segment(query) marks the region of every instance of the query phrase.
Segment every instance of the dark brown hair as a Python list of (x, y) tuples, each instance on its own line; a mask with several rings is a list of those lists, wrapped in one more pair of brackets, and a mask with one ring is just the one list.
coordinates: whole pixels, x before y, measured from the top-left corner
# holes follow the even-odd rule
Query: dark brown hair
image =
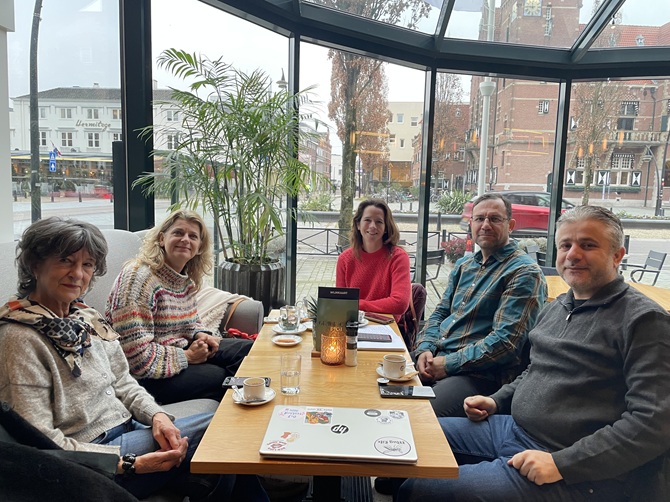
[(367, 199), (360, 203), (353, 218), (349, 239), (353, 252), (356, 257), (360, 257), (360, 251), (362, 248), (362, 235), (358, 227), (361, 221), (364, 212), (367, 207), (372, 206), (379, 208), (384, 212), (385, 226), (382, 242), (388, 249), (391, 254), (394, 246), (398, 245), (400, 233), (394, 220), (390, 209), (384, 200), (380, 199)]
[(90, 282), (89, 289), (96, 277), (103, 276), (106, 272), (106, 257), (108, 250), (107, 242), (99, 229), (90, 223), (57, 217), (50, 217), (38, 221), (29, 226), (24, 232), (17, 246), (16, 264), (18, 271), (18, 294), (22, 297), (27, 296), (36, 289), (36, 280), (33, 270), (41, 263), (48, 258), (56, 256), (64, 259), (84, 248), (95, 262), (96, 267)]

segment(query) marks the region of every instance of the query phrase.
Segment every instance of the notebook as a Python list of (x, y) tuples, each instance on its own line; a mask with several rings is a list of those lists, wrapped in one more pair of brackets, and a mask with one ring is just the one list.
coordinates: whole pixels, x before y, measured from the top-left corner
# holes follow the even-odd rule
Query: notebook
[(294, 458), (351, 461), (396, 463), (416, 463), (418, 458), (413, 436), (408, 412), (403, 410), (297, 406), (277, 405), (274, 409), (259, 451), (262, 456), (270, 458)]

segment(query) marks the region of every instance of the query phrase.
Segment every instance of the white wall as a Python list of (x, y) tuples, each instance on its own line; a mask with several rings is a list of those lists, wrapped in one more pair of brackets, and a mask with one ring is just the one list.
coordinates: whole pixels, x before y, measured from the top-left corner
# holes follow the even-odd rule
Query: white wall
[(8, 51), (7, 34), (14, 31), (14, 0), (0, 0), (0, 216), (0, 242), (13, 242), (13, 201), (11, 189), (11, 163), (9, 141), (9, 99), (8, 76)]

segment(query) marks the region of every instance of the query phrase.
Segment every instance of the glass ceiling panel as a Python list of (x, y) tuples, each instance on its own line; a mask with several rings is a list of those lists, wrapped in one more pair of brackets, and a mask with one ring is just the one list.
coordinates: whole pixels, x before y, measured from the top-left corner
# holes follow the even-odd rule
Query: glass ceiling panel
[(405, 0), (401, 2), (394, 0), (300, 0), (304, 2), (322, 6), (371, 20), (426, 33), (434, 33), (442, 4), (444, 0)]
[(495, 9), (492, 34), (488, 28), (490, 24), (489, 19), (488, 5), (491, 0), (471, 0), (462, 2), (456, 1), (445, 35), (446, 38), (456, 38), (474, 40), (489, 40), (502, 43), (557, 48), (570, 48), (593, 15), (599, 0), (495, 0)]
[(603, 30), (593, 45), (592, 49), (616, 47), (670, 46), (670, 2), (655, 0), (627, 0), (615, 15), (612, 23)]

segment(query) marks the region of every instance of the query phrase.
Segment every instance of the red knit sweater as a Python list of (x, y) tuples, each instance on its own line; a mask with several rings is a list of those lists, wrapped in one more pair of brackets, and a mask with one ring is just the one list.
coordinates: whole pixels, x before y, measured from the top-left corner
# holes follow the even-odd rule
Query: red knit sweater
[(371, 312), (393, 314), (396, 320), (408, 309), (411, 293), (409, 257), (402, 248), (395, 246), (390, 257), (388, 248), (384, 246), (378, 252), (368, 253), (361, 249), (360, 258), (356, 258), (351, 248), (344, 251), (338, 258), (336, 273), (336, 287), (354, 287), (360, 289), (359, 309)]

